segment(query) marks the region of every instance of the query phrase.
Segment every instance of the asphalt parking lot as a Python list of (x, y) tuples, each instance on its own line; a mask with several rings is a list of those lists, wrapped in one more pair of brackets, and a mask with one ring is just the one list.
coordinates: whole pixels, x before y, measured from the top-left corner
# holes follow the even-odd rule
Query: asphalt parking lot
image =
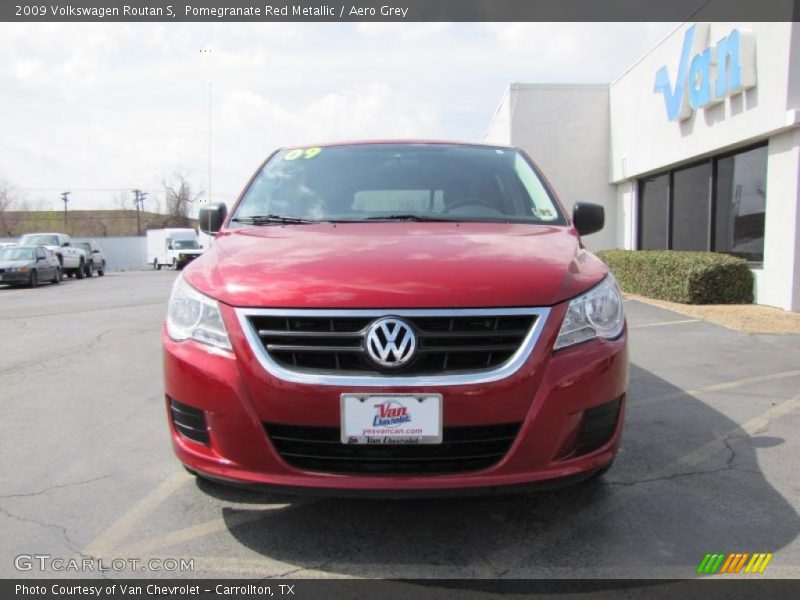
[(328, 499), (255, 494), (198, 482), (183, 471), (171, 452), (162, 397), (160, 329), (173, 272), (125, 272), (35, 289), (0, 288), (0, 457), (0, 577), (63, 577), (62, 571), (17, 570), (14, 558), (22, 554), (113, 559), (195, 559), (193, 572), (127, 570), (114, 576), (369, 577), (515, 578), (526, 577), (692, 577), (705, 553), (767, 552), (775, 555), (763, 576), (800, 578), (800, 465), (800, 336), (748, 335), (634, 301), (627, 301), (632, 363), (628, 412), (621, 452), (613, 469), (602, 480), (554, 492), (470, 499), (394, 501)]

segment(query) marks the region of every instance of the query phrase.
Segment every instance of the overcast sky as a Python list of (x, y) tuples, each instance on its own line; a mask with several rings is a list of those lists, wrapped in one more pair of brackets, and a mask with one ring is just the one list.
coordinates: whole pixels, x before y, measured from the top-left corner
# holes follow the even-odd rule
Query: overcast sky
[(196, 191), (208, 191), (209, 81), (212, 86), (212, 199), (232, 201), (265, 156), (280, 145), (363, 138), (436, 138), (480, 140), (509, 82), (566, 83), (610, 83), (675, 27), (675, 23), (391, 24), (169, 24), (0, 24), (0, 29), (0, 178), (12, 182), (32, 202), (46, 208), (63, 208), (58, 193), (72, 190), (70, 209), (117, 208), (120, 194), (131, 199), (130, 188), (147, 189), (155, 199), (160, 193), (159, 181), (178, 169), (187, 174)]

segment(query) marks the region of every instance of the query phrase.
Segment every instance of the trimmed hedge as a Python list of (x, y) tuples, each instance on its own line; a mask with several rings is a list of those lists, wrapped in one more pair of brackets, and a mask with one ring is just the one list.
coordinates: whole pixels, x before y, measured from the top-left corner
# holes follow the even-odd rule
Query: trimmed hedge
[(687, 304), (748, 304), (754, 301), (754, 285), (753, 276), (745, 260), (724, 254), (709, 252), (605, 250), (596, 253), (609, 267), (617, 279), (623, 291), (663, 300)]

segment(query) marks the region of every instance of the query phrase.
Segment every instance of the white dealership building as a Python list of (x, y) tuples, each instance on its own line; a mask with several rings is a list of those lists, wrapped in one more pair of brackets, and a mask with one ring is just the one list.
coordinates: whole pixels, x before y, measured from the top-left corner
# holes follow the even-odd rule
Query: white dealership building
[(708, 250), (731, 253), (749, 260), (756, 280), (756, 302), (800, 312), (800, 23), (685, 23), (609, 84), (574, 85), (510, 84), (485, 135), (488, 142), (521, 146), (539, 163), (568, 207), (581, 200), (600, 203), (606, 208), (606, 228), (585, 241), (590, 248)]

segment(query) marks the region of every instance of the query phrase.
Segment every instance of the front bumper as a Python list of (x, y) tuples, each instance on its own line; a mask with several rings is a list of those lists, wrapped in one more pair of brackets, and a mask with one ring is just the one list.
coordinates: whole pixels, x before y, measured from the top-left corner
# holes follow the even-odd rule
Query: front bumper
[(28, 283), (30, 280), (30, 271), (26, 272), (9, 272), (0, 273), (0, 284), (11, 284), (11, 285)]
[[(551, 351), (566, 309), (565, 304), (553, 308), (537, 344), (522, 367), (506, 379), (477, 385), (346, 389), (335, 386), (300, 384), (277, 379), (266, 372), (248, 345), (231, 308), (221, 307), (235, 353), (221, 352), (191, 341), (173, 342), (164, 331), (165, 388), (174, 449), (179, 459), (190, 469), (211, 479), (241, 485), (276, 487), (289, 491), (313, 490), (334, 495), (358, 493), (405, 495), (494, 491), (503, 488), (579, 481), (611, 463), (618, 448), (622, 429), (628, 373), (627, 330), (617, 340), (595, 340), (557, 351)], [(519, 430), (504, 457), (491, 467), (473, 471), (442, 474), (376, 475), (326, 472), (297, 468), (282, 457), (267, 434), (265, 423), (320, 427), (339, 427), (339, 394), (351, 392), (423, 392), (443, 394), (444, 427), (465, 427), (518, 422)], [(176, 427), (169, 405), (171, 400), (201, 412), (204, 435), (188, 437)], [(608, 423), (607, 434), (587, 445), (587, 425), (597, 413)]]

